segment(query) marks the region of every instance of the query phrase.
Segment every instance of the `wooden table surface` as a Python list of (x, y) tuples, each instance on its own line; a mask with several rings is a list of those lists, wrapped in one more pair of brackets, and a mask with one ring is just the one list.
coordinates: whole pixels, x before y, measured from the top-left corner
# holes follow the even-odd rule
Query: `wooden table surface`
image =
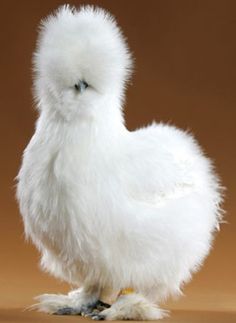
[[(22, 311), (22, 309), (5, 309), (0, 311), (0, 322), (3, 323), (40, 323), (44, 323), (49, 322), (54, 323), (87, 322), (91, 321), (90, 319), (79, 316), (60, 316), (48, 315), (36, 312), (28, 311)], [(236, 312), (225, 312), (203, 311), (184, 311), (176, 310), (172, 312), (170, 317), (157, 322), (170, 323), (236, 323)]]

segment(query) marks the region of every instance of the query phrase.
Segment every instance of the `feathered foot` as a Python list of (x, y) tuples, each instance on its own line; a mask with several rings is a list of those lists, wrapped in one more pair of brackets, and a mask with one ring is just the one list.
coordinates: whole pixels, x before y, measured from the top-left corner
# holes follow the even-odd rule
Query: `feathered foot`
[(157, 307), (157, 305), (151, 303), (146, 299), (142, 295), (133, 293), (133, 294), (122, 295), (118, 297), (117, 301), (110, 307), (98, 313), (92, 312), (86, 316), (88, 316), (95, 320), (156, 320), (161, 319), (168, 316), (168, 312)]
[(35, 309), (39, 311), (51, 314), (62, 315), (77, 315), (81, 314), (82, 308), (85, 313), (86, 309), (95, 308), (98, 304), (98, 292), (93, 290), (84, 289), (80, 289), (71, 292), (67, 295), (55, 294), (44, 294), (36, 297), (38, 303), (31, 306), (30, 309)]

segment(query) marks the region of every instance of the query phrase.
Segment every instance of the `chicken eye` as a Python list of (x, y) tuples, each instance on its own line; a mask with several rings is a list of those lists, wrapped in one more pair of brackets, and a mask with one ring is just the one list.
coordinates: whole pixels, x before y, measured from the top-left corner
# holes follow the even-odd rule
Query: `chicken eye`
[(78, 83), (74, 85), (75, 90), (79, 92), (80, 93), (82, 93), (88, 86), (88, 84), (84, 81), (79, 81)]

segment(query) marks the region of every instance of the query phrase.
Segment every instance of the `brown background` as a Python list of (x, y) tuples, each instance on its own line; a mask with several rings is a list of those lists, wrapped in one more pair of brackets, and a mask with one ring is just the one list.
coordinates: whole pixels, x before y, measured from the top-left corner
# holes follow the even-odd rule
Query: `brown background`
[[(236, 300), (236, 262), (235, 255), (236, 231), (235, 170), (236, 154), (235, 150), (236, 128), (236, 1), (213, 1), (153, 0), (144, 1), (120, 0), (112, 0), (82, 2), (97, 4), (111, 11), (116, 17), (129, 41), (130, 47), (136, 59), (133, 81), (127, 92), (126, 117), (128, 129), (133, 129), (154, 120), (170, 121), (180, 127), (191, 129), (209, 155), (213, 158), (227, 190), (225, 206), (228, 224), (223, 225), (212, 252), (207, 260), (203, 269), (185, 289), (186, 296), (178, 301), (169, 303), (169, 307), (175, 310), (170, 322), (235, 322)], [(36, 113), (33, 108), (31, 92), (31, 57), (35, 44), (37, 26), (40, 19), (64, 2), (55, 0), (41, 1), (22, 1), (1, 1), (0, 7), (1, 17), (0, 39), (1, 51), (0, 100), (1, 104), (0, 125), (1, 156), (0, 163), (1, 168), (0, 203), (1, 208), (0, 261), (0, 322), (13, 322), (18, 320), (22, 322), (71, 321), (79, 318), (50, 317), (33, 313), (21, 313), (19, 309), (31, 304), (33, 296), (46, 292), (64, 292), (69, 287), (40, 272), (37, 265), (39, 256), (34, 247), (24, 242), (23, 227), (14, 197), (14, 178), (18, 171), (22, 152), (33, 132)], [(71, 4), (80, 5), (81, 1), (70, 1)]]

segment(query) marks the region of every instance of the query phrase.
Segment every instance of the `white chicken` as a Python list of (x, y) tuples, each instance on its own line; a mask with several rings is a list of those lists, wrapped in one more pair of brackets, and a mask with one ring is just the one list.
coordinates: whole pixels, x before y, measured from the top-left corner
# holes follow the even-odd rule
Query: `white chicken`
[[(166, 316), (166, 311), (159, 308), (159, 304), (169, 296), (180, 294), (183, 284), (189, 281), (193, 272), (199, 269), (210, 249), (213, 236), (221, 221), (221, 191), (219, 182), (212, 169), (211, 162), (203, 154), (197, 143), (190, 134), (171, 126), (159, 123), (131, 132), (125, 127), (122, 109), (125, 87), (132, 70), (132, 59), (125, 40), (113, 17), (103, 9), (86, 6), (77, 10), (64, 5), (42, 22), (34, 62), (35, 77), (34, 82), (35, 97), (39, 114), (35, 133), (24, 152), (23, 161), (18, 177), (17, 196), (24, 222), (26, 236), (30, 237), (42, 254), (41, 264), (43, 269), (78, 288), (65, 295), (55, 294), (45, 294), (38, 297), (39, 301), (36, 307), (43, 312), (62, 314), (81, 314), (95, 319), (118, 320), (126, 319), (143, 320), (155, 320)], [(117, 293), (117, 298), (111, 307), (100, 301), (104, 294)]]

